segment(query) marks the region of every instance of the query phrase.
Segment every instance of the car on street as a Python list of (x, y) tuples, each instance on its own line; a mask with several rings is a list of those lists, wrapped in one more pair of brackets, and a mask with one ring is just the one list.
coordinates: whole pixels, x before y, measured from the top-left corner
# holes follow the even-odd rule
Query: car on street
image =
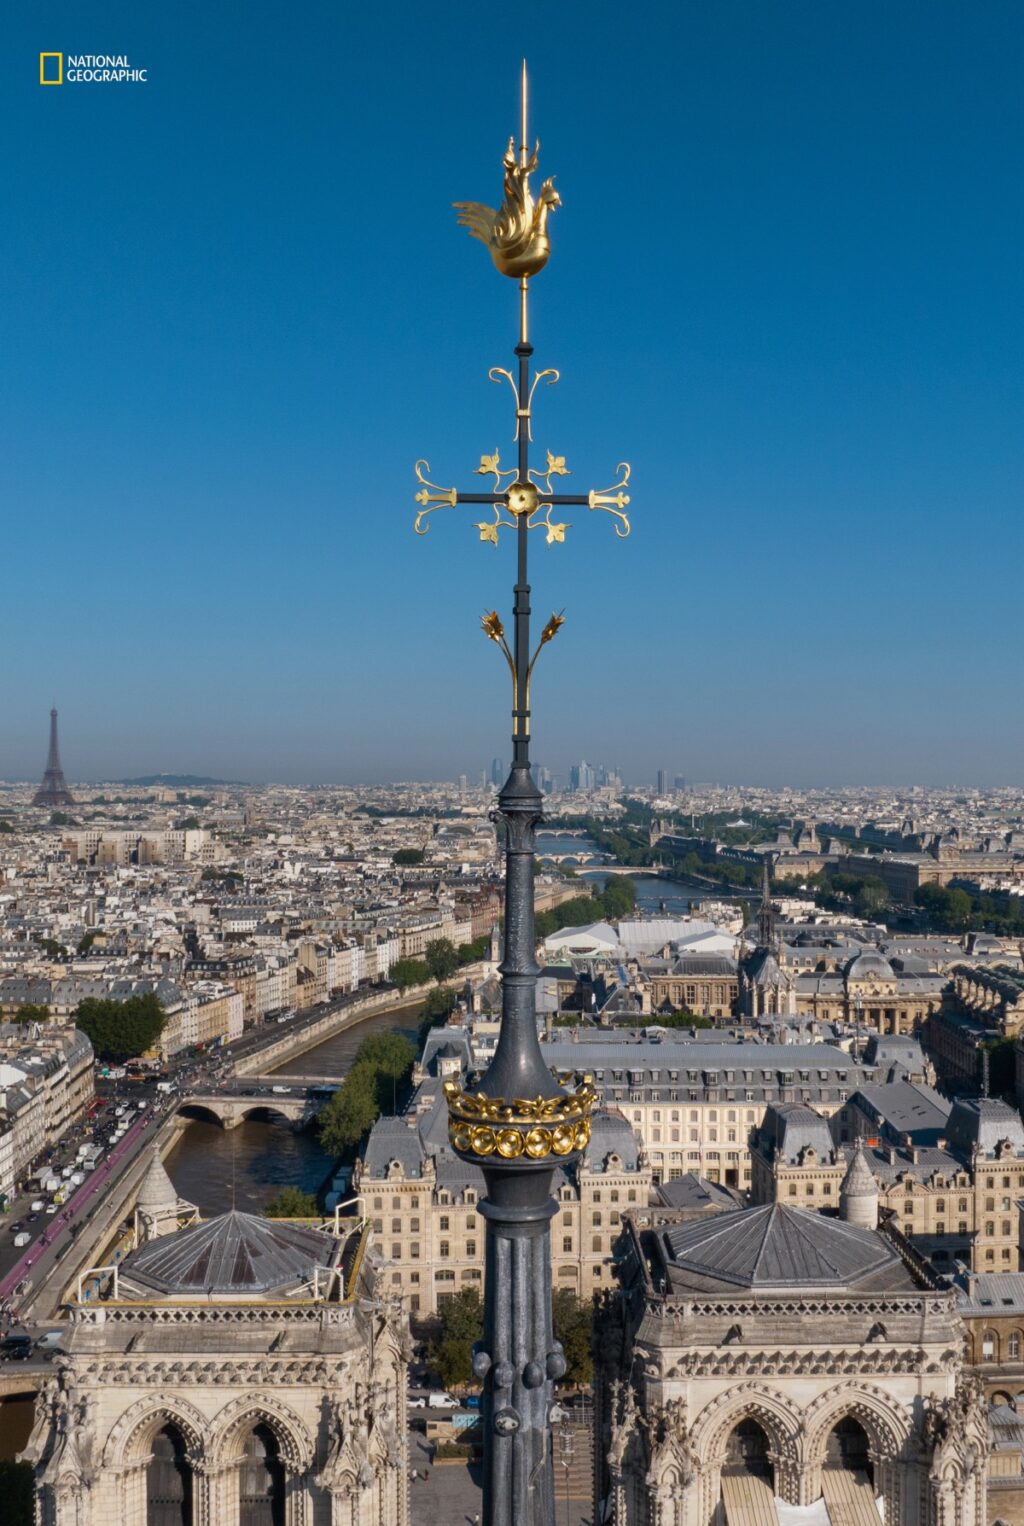
[(0, 1342), (0, 1358), (7, 1360), (26, 1360), (30, 1358), (32, 1353), (32, 1338), (27, 1335), (9, 1335)]
[(442, 1391), (430, 1392), (427, 1398), (427, 1407), (437, 1409), (456, 1409), (460, 1407), (459, 1402), (449, 1393)]
[(427, 1400), (423, 1395), (417, 1397), (409, 1398), (407, 1404), (407, 1408), (414, 1409), (425, 1408), (427, 1404)]

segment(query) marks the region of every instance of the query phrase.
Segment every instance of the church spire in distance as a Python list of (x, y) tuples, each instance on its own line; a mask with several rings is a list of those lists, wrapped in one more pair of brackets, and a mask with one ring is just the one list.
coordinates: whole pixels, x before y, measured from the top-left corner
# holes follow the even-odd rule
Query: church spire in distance
[(763, 858), (762, 895), (758, 916), (758, 947), (768, 949), (773, 947), (775, 939), (775, 914), (771, 903), (770, 886), (770, 857), (767, 853)]

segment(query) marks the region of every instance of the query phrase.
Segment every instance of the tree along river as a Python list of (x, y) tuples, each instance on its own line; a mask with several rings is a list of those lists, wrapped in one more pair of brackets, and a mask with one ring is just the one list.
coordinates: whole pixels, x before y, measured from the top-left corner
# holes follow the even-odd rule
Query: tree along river
[[(247, 1120), (229, 1132), (216, 1123), (190, 1120), (164, 1164), (181, 1198), (196, 1204), (204, 1217), (236, 1208), (259, 1214), (266, 1202), (283, 1186), (293, 1185), (314, 1193), (323, 1183), (334, 1161), (320, 1146), (314, 1127), (294, 1132), (287, 1121), (272, 1118)], [(415, 1041), (420, 1007), (415, 1006), (373, 1016), (298, 1056), (275, 1071), (285, 1085), (288, 1074), (338, 1079), (346, 1074), (362, 1040), (380, 1031), (404, 1033)], [(260, 1100), (272, 1107), (273, 1097)]]

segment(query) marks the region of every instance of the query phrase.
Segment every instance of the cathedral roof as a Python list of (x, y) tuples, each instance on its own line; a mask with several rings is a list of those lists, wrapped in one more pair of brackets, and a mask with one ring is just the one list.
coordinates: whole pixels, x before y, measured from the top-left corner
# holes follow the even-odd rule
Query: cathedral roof
[(298, 1223), (273, 1221), (234, 1210), (152, 1241), (131, 1253), (121, 1266), (121, 1281), (140, 1286), (144, 1295), (241, 1294), (250, 1297), (304, 1284), (311, 1279), (317, 1267), (335, 1266), (341, 1246), (333, 1237)]
[(750, 956), (746, 965), (747, 977), (753, 985), (763, 988), (785, 986), (788, 982), (780, 967), (775, 955), (769, 948), (757, 948)]
[[(667, 1229), (662, 1237), (670, 1274), (682, 1272), (684, 1282), (696, 1278), (698, 1287), (710, 1292), (715, 1285), (755, 1290), (823, 1288), (831, 1290), (909, 1286), (909, 1278), (894, 1248), (881, 1234), (818, 1213), (775, 1204), (728, 1213)], [(674, 1290), (680, 1279), (671, 1275)]]

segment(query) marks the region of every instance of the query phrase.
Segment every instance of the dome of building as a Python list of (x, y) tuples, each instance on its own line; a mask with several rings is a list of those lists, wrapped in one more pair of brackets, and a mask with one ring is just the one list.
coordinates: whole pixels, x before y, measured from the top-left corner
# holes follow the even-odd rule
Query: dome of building
[(176, 1208), (178, 1201), (178, 1194), (162, 1162), (158, 1145), (154, 1144), (151, 1161), (140, 1188), (137, 1200), (137, 1206), (140, 1211), (150, 1214)]
[(876, 1231), (812, 1212), (775, 1203), (677, 1226), (664, 1232), (665, 1252), (671, 1267), (701, 1279), (701, 1285), (723, 1284), (758, 1290), (801, 1286), (836, 1289), (857, 1286), (881, 1274), (880, 1287), (894, 1279), (901, 1280), (901, 1263), (893, 1247)]
[(330, 1236), (301, 1224), (268, 1220), (234, 1210), (144, 1245), (127, 1256), (121, 1266), (121, 1283), (140, 1288), (141, 1296), (238, 1295), (251, 1297), (300, 1287), (311, 1280), (318, 1268), (336, 1267), (342, 1244)]
[(883, 955), (875, 951), (865, 951), (854, 957), (847, 966), (845, 976), (847, 982), (862, 981), (895, 981), (895, 973), (891, 964)]

